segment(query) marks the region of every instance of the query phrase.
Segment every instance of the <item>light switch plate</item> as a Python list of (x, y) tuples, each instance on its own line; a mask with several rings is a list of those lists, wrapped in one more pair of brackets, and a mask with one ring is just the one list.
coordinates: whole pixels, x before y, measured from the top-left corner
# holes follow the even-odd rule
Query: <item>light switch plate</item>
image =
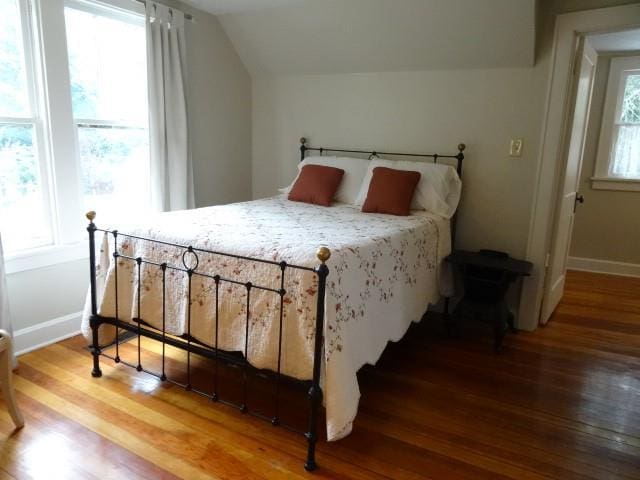
[(519, 138), (515, 139), (511, 139), (510, 146), (509, 155), (512, 157), (520, 157), (522, 153), (523, 144), (523, 140)]

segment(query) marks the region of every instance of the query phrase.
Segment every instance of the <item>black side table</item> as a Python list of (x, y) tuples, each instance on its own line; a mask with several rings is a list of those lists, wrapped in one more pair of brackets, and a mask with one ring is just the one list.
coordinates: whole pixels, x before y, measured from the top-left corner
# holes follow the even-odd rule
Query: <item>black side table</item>
[(474, 252), (455, 250), (444, 260), (450, 262), (461, 273), (464, 285), (464, 296), (457, 306), (451, 318), (446, 319), (450, 327), (455, 325), (454, 321), (459, 316), (470, 313), (476, 317), (480, 316), (488, 319), (494, 325), (494, 348), (497, 354), (501, 351), (502, 342), (508, 327), (515, 334), (514, 315), (508, 308), (505, 298), (510, 284), (521, 276), (529, 276), (533, 266), (531, 262), (513, 259), (507, 253), (490, 250), (482, 250)]

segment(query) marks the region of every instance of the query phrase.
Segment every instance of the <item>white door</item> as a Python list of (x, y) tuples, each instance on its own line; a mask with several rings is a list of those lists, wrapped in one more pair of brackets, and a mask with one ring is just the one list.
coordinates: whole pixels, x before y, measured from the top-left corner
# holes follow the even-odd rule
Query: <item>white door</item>
[(540, 320), (543, 324), (547, 322), (563, 296), (569, 251), (574, 221), (575, 208), (582, 199), (578, 192), (580, 177), (584, 144), (591, 100), (593, 81), (597, 59), (597, 54), (589, 44), (586, 38), (581, 37), (576, 57), (573, 89), (575, 96), (573, 115), (569, 117), (570, 137), (568, 141), (566, 168), (562, 175), (556, 208), (553, 234), (544, 291), (543, 301)]

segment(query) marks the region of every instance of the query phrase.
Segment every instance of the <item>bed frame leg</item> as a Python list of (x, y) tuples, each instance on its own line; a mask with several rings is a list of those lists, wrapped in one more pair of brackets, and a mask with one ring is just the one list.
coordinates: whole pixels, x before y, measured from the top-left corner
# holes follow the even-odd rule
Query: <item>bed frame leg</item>
[(323, 353), (324, 341), (323, 337), (324, 329), (325, 301), (326, 281), (329, 271), (326, 262), (331, 256), (330, 250), (326, 247), (320, 247), (316, 254), (321, 264), (316, 270), (318, 277), (317, 308), (316, 319), (313, 373), (312, 383), (308, 393), (310, 405), (308, 430), (305, 435), (308, 442), (308, 448), (307, 457), (304, 467), (307, 471), (312, 471), (317, 469), (315, 457), (315, 452), (318, 435), (317, 430), (318, 416), (322, 398), (322, 391), (320, 385), (321, 368), (323, 361)]
[(99, 345), (99, 339), (98, 335), (100, 323), (96, 318), (92, 316), (90, 322), (91, 327), (92, 331), (92, 345), (91, 349), (93, 358), (93, 369), (91, 373), (93, 378), (98, 378), (102, 376), (102, 374), (99, 363), (99, 359), (101, 352)]
[(97, 316), (97, 297), (96, 274), (96, 263), (95, 240), (95, 235), (96, 227), (93, 221), (97, 215), (94, 211), (88, 211), (85, 216), (90, 221), (87, 229), (89, 236), (89, 251), (90, 273), (90, 283), (91, 313), (90, 324), (92, 331), (92, 345), (93, 365), (92, 376), (97, 378), (103, 376), (99, 364), (100, 349), (99, 344), (99, 330), (100, 322)]
[[(307, 439), (308, 443), (307, 458), (304, 465), (305, 470), (309, 471), (313, 471), (317, 469), (317, 465), (315, 457), (315, 453), (317, 440), (317, 413), (322, 396), (322, 392), (314, 386), (312, 386), (308, 393), (311, 406), (310, 419), (310, 426), (309, 431), (304, 435)], [(313, 421), (313, 427), (311, 424)]]

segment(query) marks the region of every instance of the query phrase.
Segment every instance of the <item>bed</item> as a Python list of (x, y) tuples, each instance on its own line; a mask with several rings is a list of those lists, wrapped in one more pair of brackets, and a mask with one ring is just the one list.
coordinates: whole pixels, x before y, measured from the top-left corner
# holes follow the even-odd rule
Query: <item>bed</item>
[[(306, 384), (309, 398), (308, 453), (305, 469), (315, 470), (318, 410), (322, 401), (326, 410), (326, 428), (328, 441), (340, 439), (351, 431), (360, 396), (356, 373), (364, 364), (375, 364), (389, 341), (397, 341), (403, 336), (412, 322), (420, 320), (430, 304), (451, 296), (451, 276), (443, 261), (450, 251), (456, 221), (425, 211), (414, 211), (408, 216), (362, 213), (357, 206), (339, 202), (329, 207), (289, 201), (285, 194), (260, 200), (156, 215), (123, 230), (97, 228), (93, 211), (89, 213), (91, 286), (83, 320), (83, 333), (91, 339), (94, 363), (93, 376), (100, 377), (99, 359), (106, 345), (115, 344), (117, 363), (121, 333), (126, 331), (151, 338), (187, 350), (187, 373), (192, 354), (238, 364), (244, 369), (270, 373), (274, 383), (275, 407), (270, 420), (278, 425), (278, 383), (287, 378)], [(388, 156), (401, 155), (310, 147), (301, 141), (301, 160), (311, 150)], [(436, 161), (453, 157), (460, 175), (464, 148), (461, 144), (456, 155), (420, 155)], [(210, 392), (198, 392), (220, 401), (217, 377)], [(243, 413), (251, 412), (245, 397), (238, 407)], [(163, 352), (162, 371), (156, 374), (163, 380), (167, 380)], [(135, 368), (143, 370), (140, 354)], [(186, 388), (192, 389), (188, 378)]]

